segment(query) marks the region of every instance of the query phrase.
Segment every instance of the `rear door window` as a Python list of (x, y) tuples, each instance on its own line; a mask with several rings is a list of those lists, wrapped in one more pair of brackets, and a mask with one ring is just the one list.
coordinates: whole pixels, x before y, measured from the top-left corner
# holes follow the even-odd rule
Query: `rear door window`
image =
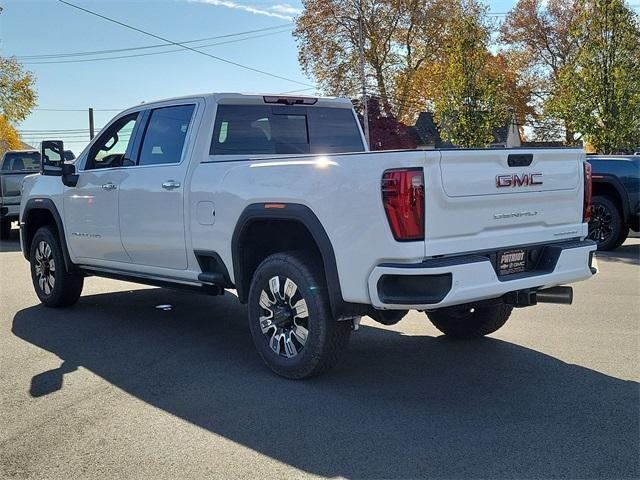
[(138, 165), (176, 164), (180, 162), (185, 141), (195, 106), (192, 104), (159, 108), (152, 110), (146, 129), (139, 156)]
[(357, 152), (364, 150), (359, 128), (351, 109), (342, 108), (253, 105), (219, 105), (217, 110), (213, 136), (209, 154), (216, 155), (303, 154)]

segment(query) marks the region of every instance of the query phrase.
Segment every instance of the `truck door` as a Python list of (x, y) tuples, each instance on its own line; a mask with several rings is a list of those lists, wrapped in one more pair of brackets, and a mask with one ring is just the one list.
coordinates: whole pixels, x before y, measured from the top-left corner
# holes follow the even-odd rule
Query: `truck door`
[(94, 259), (107, 261), (126, 262), (130, 261), (121, 243), (118, 215), (118, 198), (120, 185), (126, 174), (127, 166), (130, 162), (131, 153), (134, 135), (140, 114), (136, 112), (119, 118), (101, 134), (91, 148), (83, 165), (79, 166), (78, 172), (79, 176), (77, 185), (73, 187), (65, 187), (64, 200), (64, 210), (67, 241), (74, 256), (80, 259)]
[(143, 136), (140, 141), (140, 147), (135, 159), (136, 165), (128, 169), (120, 187), (119, 204), (119, 215), (122, 244), (134, 264), (177, 269), (187, 269), (184, 211), (185, 180), (188, 168), (187, 141), (196, 105), (192, 102), (183, 104), (156, 108), (149, 110)]

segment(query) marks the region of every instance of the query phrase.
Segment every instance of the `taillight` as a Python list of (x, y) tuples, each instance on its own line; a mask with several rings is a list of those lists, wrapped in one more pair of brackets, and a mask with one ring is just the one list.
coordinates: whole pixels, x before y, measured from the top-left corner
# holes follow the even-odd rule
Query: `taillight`
[(382, 196), (385, 212), (394, 237), (398, 241), (407, 241), (424, 240), (424, 215), (425, 211), (424, 198), (424, 177), (422, 168), (413, 168), (409, 169), (400, 169), (388, 170), (383, 173), (382, 184)]
[(583, 212), (583, 223), (588, 223), (591, 218), (592, 196), (592, 167), (590, 163), (584, 161), (584, 189)]

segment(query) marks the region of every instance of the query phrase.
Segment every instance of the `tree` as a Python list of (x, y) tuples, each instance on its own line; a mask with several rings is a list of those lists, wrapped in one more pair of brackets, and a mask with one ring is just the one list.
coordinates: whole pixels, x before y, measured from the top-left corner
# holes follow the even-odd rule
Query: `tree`
[[(379, 150), (415, 149), (417, 145), (417, 138), (411, 133), (406, 125), (392, 117), (386, 116), (383, 112), (381, 106), (381, 100), (377, 97), (368, 98), (368, 112), (370, 135), (370, 150)], [(363, 121), (363, 110), (361, 100), (355, 100), (354, 106), (361, 124)]]
[(443, 74), (433, 100), (436, 119), (441, 126), (441, 136), (446, 140), (463, 147), (487, 146), (493, 142), (493, 129), (506, 123), (510, 115), (506, 98), (511, 93), (504, 90), (505, 80), (504, 75), (493, 68), (493, 59), (489, 49), (491, 38), (491, 28), (486, 22), (486, 7), (481, 5), (474, 0), (462, 0), (452, 15), (450, 32), (446, 44), (447, 63), (442, 69)]
[(550, 103), (550, 109), (560, 116), (570, 117), (573, 125), (597, 151), (608, 154), (623, 150), (632, 150), (640, 144), (640, 25), (638, 16), (620, 0), (584, 0), (579, 24), (572, 31), (572, 37), (580, 47), (574, 61), (561, 69), (558, 78), (558, 90)]
[[(499, 95), (506, 104), (508, 111), (513, 112), (517, 126), (521, 126), (521, 135), (525, 134), (522, 128), (528, 118), (535, 114), (535, 109), (530, 102), (533, 93), (528, 83), (521, 76), (521, 70), (518, 63), (519, 56), (510, 52), (500, 52), (496, 54), (489, 54), (486, 58), (486, 69), (481, 73), (487, 79), (499, 86)], [(412, 92), (406, 116), (412, 118), (426, 109), (434, 111), (434, 100), (442, 96), (442, 86), (446, 83), (449, 73), (448, 57), (444, 56), (442, 60), (424, 65), (414, 76), (412, 82)], [(493, 126), (501, 128), (504, 124)]]
[(528, 123), (534, 125), (536, 136), (546, 139), (559, 133), (554, 123), (560, 121), (564, 127), (565, 142), (571, 145), (574, 141), (575, 127), (572, 123), (572, 115), (564, 115), (554, 119), (548, 118), (549, 110), (544, 104), (557, 93), (560, 72), (574, 61), (579, 49), (579, 42), (571, 33), (583, 10), (582, 4), (577, 0), (519, 0), (515, 7), (510, 11), (500, 29), (499, 41), (508, 48), (508, 54), (513, 59), (518, 56), (518, 62), (513, 64), (518, 68), (521, 85), (526, 85), (533, 95), (535, 110), (528, 115)]
[(355, 98), (361, 93), (359, 49), (360, 45), (359, 24), (361, 19), (364, 40), (363, 44), (367, 83), (375, 95), (379, 97), (385, 115), (401, 119), (405, 117), (411, 96), (411, 79), (423, 64), (434, 61), (441, 51), (441, 37), (444, 33), (448, 7), (452, 0), (303, 0), (304, 11), (298, 19), (294, 34), (298, 43), (300, 63), (306, 74), (314, 77), (323, 91), (328, 94), (345, 95)]
[(2, 155), (5, 151), (10, 150), (17, 149), (21, 148), (21, 142), (18, 135), (16, 131), (8, 121), (6, 117), (2, 114), (0, 114), (0, 155)]
[(12, 124), (23, 121), (29, 114), (35, 105), (37, 97), (34, 88), (34, 78), (30, 72), (25, 72), (15, 58), (0, 58), (0, 149), (19, 148), (20, 144), (17, 133)]

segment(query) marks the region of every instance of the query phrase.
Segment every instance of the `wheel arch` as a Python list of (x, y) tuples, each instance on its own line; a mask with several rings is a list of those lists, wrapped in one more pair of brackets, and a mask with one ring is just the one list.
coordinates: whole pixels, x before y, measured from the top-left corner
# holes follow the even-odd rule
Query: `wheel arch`
[(624, 188), (620, 181), (615, 178), (606, 176), (594, 175), (593, 182), (593, 196), (600, 195), (609, 196), (616, 205), (620, 208), (620, 212), (622, 219), (625, 224), (629, 224), (630, 220), (630, 213), (628, 197)]
[[(331, 242), (320, 221), (310, 208), (304, 205), (289, 203), (258, 203), (247, 206), (238, 219), (232, 238), (232, 259), (235, 285), (240, 301), (244, 303), (247, 301), (249, 286), (257, 264), (270, 254), (289, 249), (297, 249), (291, 246), (292, 237), (306, 242), (301, 249), (315, 251), (319, 254), (324, 270), (332, 313), (336, 319), (354, 316), (367, 307), (345, 302), (342, 296), (335, 255)], [(252, 257), (247, 255), (253, 233), (258, 233), (260, 228), (274, 228), (275, 225), (279, 228), (277, 235), (272, 244), (260, 244), (261, 250)], [(261, 226), (256, 231), (256, 224)]]
[(61, 245), (65, 264), (65, 270), (70, 271), (74, 268), (71, 261), (65, 235), (63, 222), (55, 204), (51, 199), (43, 198), (35, 198), (28, 200), (23, 211), (20, 224), (22, 239), (22, 248), (24, 257), (29, 260), (31, 242), (37, 230), (41, 227), (47, 225), (52, 225), (56, 230), (57, 235)]

